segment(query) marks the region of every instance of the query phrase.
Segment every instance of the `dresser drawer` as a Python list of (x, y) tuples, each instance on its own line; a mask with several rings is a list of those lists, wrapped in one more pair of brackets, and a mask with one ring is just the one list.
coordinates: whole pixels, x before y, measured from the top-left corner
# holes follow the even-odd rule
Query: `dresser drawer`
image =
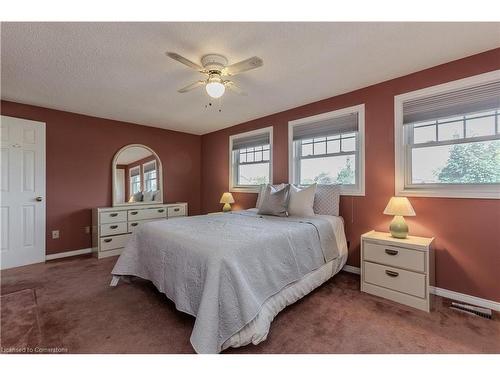
[(383, 245), (370, 242), (364, 240), (363, 251), (364, 260), (384, 264), (391, 266), (403, 268), (419, 272), (425, 272), (425, 253), (421, 251), (387, 245)]
[(155, 219), (166, 218), (167, 216), (167, 209), (163, 207), (158, 208), (145, 209), (129, 210), (128, 213), (128, 220), (130, 221), (134, 221), (151, 219)]
[(102, 224), (100, 227), (100, 236), (107, 236), (111, 235), (122, 234), (127, 232), (127, 223), (125, 222), (118, 222), (120, 223)]
[(123, 235), (119, 235), (110, 237), (101, 238), (100, 241), (100, 249), (101, 251), (105, 251), (124, 247), (131, 235), (127, 234), (121, 234)]
[(363, 276), (364, 282), (369, 283), (404, 293), (421, 298), (426, 298), (426, 275), (418, 273), (381, 265), (365, 261), (363, 262), (364, 274)]
[(140, 227), (144, 224), (149, 222), (161, 220), (163, 219), (151, 219), (149, 220), (131, 221), (128, 222), (128, 232), (133, 233)]
[(111, 212), (102, 212), (98, 215), (100, 215), (100, 223), (103, 224), (121, 222), (127, 221), (127, 212), (125, 211), (117, 211), (113, 212), (109, 211)]
[(186, 206), (173, 206), (167, 208), (168, 212), (168, 216), (169, 218), (171, 217), (186, 216), (185, 207)]

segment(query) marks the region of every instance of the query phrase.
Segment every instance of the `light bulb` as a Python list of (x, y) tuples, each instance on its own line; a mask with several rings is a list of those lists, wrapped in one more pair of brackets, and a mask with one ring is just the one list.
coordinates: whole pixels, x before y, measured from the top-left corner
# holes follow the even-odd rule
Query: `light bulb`
[(224, 94), (225, 90), (225, 85), (220, 81), (222, 81), (220, 77), (221, 76), (211, 76), (208, 81), (205, 88), (208, 95), (213, 98), (219, 98)]

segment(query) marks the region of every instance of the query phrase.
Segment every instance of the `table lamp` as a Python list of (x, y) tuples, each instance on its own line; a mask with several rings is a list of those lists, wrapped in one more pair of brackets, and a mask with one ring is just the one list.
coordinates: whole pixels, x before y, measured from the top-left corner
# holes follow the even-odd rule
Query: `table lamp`
[(236, 202), (234, 200), (234, 199), (231, 193), (229, 192), (224, 192), (220, 200), (220, 203), (224, 203), (223, 210), (223, 212), (227, 212), (231, 211), (231, 204)]
[(383, 213), (387, 215), (395, 215), (390, 225), (390, 232), (393, 237), (403, 239), (407, 237), (408, 233), (408, 226), (405, 221), (403, 216), (417, 216), (409, 200), (405, 197), (392, 197), (390, 200)]

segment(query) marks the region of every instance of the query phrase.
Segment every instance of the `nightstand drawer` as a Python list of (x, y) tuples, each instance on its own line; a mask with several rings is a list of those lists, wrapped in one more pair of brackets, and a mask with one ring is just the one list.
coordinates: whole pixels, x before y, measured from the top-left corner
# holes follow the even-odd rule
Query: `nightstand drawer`
[(371, 242), (365, 241), (364, 248), (364, 260), (370, 261), (372, 262), (385, 264), (390, 266), (399, 267), (419, 272), (425, 272), (425, 253), (421, 251), (387, 245), (376, 244)]
[(369, 283), (404, 293), (421, 298), (426, 298), (426, 275), (414, 272), (381, 265), (369, 262), (363, 262), (364, 273), (363, 277), (365, 282)]

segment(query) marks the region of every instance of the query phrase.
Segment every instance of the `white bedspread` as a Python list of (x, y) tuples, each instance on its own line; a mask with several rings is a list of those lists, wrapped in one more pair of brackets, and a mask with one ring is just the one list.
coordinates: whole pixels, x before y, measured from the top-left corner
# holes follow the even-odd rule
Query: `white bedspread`
[(332, 225), (327, 219), (319, 217), (307, 218), (280, 218), (258, 215), (251, 211), (244, 211), (239, 213), (199, 216), (147, 223), (133, 235), (112, 271), (112, 275), (133, 275), (150, 280), (175, 303), (178, 310), (183, 311), (196, 317), (195, 325), (191, 337), (191, 344), (198, 353), (219, 353), (225, 341), (239, 331), (256, 317), (267, 299), (286, 287), (327, 262), (338, 257), (339, 253)]

